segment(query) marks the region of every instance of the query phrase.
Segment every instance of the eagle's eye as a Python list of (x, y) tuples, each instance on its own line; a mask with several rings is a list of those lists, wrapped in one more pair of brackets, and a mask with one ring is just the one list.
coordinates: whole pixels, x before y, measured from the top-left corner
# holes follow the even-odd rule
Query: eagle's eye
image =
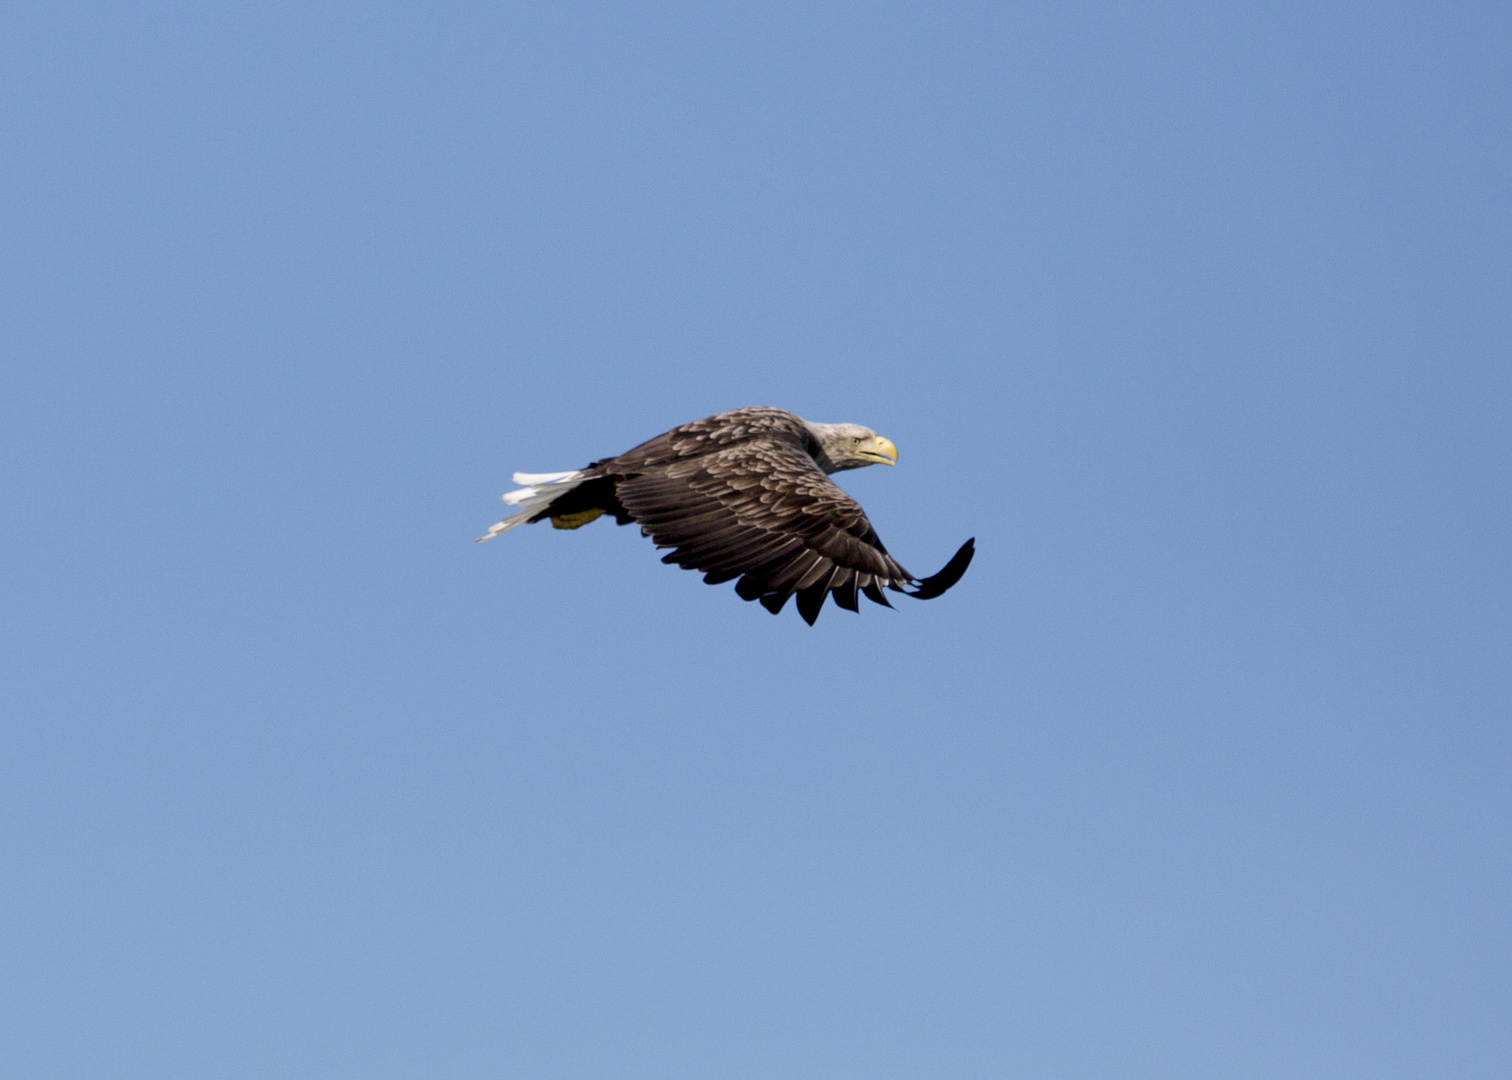
[(853, 445), (859, 445), (863, 441), (861, 437), (853, 437), (851, 441), (852, 441)]

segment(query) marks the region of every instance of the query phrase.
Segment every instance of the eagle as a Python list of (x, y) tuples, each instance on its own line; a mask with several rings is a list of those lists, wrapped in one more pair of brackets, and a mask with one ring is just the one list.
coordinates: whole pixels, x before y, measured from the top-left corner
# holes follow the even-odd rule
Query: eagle
[(572, 472), (512, 475), (519, 489), (504, 494), (503, 502), (522, 509), (492, 526), (480, 543), (522, 525), (549, 519), (556, 529), (577, 529), (608, 513), (622, 526), (635, 521), (658, 548), (673, 549), (661, 561), (704, 573), (704, 582), (718, 585), (738, 578), (736, 593), (778, 615), (791, 597), (805, 622), (814, 624), (828, 595), (845, 610), (858, 611), (858, 595), (890, 608), (884, 588), (923, 600), (940, 596), (962, 577), (974, 556), (974, 538), (967, 540), (939, 573), (918, 580), (889, 554), (859, 503), (829, 479), (833, 473), (880, 463), (896, 465), (899, 451), (892, 441), (861, 425), (815, 423), (777, 408), (753, 407), (726, 412), (674, 428), (618, 456), (601, 459)]

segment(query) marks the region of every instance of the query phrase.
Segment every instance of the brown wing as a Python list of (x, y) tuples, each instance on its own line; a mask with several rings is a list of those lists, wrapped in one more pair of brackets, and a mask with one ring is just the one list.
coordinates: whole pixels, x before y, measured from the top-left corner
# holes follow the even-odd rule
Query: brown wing
[(799, 433), (775, 429), (757, 432), (732, 445), (704, 444), (702, 453), (629, 454), (596, 464), (615, 477), (615, 491), (622, 505), (659, 547), (674, 548), (662, 561), (705, 572), (704, 580), (712, 585), (738, 578), (737, 593), (777, 614), (795, 593), (801, 615), (812, 625), (828, 594), (846, 609), (857, 611), (859, 593), (887, 606), (882, 588), (899, 589), (916, 580), (888, 554), (859, 504), (824, 475), (804, 449)]

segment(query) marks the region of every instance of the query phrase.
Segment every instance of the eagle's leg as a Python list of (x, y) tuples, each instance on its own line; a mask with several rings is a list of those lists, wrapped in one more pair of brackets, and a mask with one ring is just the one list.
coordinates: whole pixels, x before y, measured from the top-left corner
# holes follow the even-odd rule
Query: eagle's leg
[(533, 517), (532, 522), (549, 518), (556, 529), (576, 529), (606, 513), (614, 515), (621, 525), (628, 523), (630, 518), (616, 495), (613, 478), (601, 477), (585, 482), (562, 494)]

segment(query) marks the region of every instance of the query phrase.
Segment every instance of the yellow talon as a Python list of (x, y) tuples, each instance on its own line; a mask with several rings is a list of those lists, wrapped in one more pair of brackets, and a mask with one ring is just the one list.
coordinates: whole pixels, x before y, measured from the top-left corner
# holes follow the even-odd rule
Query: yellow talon
[(567, 530), (581, 527), (600, 517), (605, 511), (601, 509), (595, 508), (575, 513), (554, 516), (550, 519), (554, 528)]

